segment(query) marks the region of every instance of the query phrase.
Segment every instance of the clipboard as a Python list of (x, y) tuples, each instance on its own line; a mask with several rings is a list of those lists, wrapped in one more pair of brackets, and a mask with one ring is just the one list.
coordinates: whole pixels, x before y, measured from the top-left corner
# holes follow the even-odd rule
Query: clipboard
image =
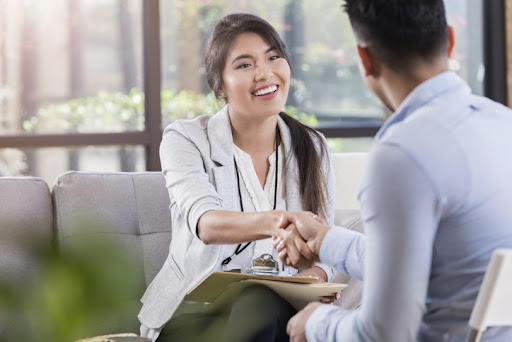
[(250, 279), (243, 282), (265, 285), (270, 288), (294, 307), (298, 311), (305, 307), (308, 303), (321, 300), (325, 296), (331, 296), (341, 291), (348, 286), (347, 284), (333, 283), (308, 284), (285, 282), (264, 280), (260, 279)]
[(312, 301), (318, 300), (322, 297), (331, 295), (342, 290), (348, 286), (347, 284), (327, 283), (316, 284), (318, 277), (300, 276), (280, 276), (260, 275), (225, 272), (213, 272), (204, 280), (189, 292), (185, 298), (185, 301), (213, 303), (223, 294), (230, 285), (239, 282), (256, 283), (267, 286), (273, 290), (297, 309), (303, 307)]

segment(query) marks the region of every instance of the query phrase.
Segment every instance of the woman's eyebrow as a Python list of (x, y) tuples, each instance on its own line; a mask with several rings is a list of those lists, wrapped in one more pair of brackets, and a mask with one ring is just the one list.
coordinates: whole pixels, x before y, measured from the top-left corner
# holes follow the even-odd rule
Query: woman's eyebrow
[[(253, 58), (253, 56), (249, 54), (243, 54), (234, 58), (231, 64), (235, 63), (238, 60), (246, 58)], [(272, 51), (277, 50), (276, 47), (270, 47), (265, 51), (265, 55), (266, 54)]]
[(247, 54), (244, 54), (240, 55), (234, 58), (231, 64), (235, 63), (238, 60), (246, 58), (252, 58), (252, 55)]

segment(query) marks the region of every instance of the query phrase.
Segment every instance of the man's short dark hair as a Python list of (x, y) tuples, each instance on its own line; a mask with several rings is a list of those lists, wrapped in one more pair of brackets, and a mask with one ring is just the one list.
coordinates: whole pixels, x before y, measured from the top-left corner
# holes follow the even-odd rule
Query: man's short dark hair
[(444, 4), (443, 0), (345, 0), (344, 8), (349, 17), (354, 32), (360, 43), (366, 44), (372, 53), (389, 67), (395, 70), (403, 70), (420, 60), (427, 60), (447, 51), (447, 24)]

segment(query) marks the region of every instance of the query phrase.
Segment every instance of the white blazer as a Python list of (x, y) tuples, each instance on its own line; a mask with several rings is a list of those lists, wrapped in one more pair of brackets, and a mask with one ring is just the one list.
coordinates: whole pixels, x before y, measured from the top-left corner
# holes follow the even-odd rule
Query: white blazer
[[(162, 268), (148, 287), (141, 301), (143, 305), (138, 317), (141, 323), (151, 329), (159, 329), (169, 320), (187, 293), (209, 275), (216, 265), (220, 263), (220, 245), (205, 245), (197, 236), (197, 223), (202, 214), (210, 210), (221, 210), (240, 211), (233, 158), (234, 148), (230, 122), (226, 106), (214, 115), (204, 115), (192, 120), (178, 120), (165, 128), (160, 149), (160, 158), (170, 198), (170, 207), (172, 219), (172, 237), (169, 254)], [(287, 210), (294, 211), (303, 210), (299, 187), (297, 163), (291, 152), (291, 138), (289, 128), (279, 116), (278, 124), (287, 159), (285, 169)], [(327, 222), (331, 227), (334, 223), (335, 189), (331, 159), (328, 152), (322, 166), (327, 182)]]

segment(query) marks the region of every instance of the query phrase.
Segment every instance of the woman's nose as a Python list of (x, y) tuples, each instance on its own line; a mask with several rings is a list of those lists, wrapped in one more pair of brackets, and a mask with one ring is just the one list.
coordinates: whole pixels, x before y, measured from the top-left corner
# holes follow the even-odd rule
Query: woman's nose
[(269, 79), (272, 77), (273, 73), (272, 69), (266, 65), (262, 65), (258, 67), (257, 70), (255, 77), (256, 81), (260, 81)]

